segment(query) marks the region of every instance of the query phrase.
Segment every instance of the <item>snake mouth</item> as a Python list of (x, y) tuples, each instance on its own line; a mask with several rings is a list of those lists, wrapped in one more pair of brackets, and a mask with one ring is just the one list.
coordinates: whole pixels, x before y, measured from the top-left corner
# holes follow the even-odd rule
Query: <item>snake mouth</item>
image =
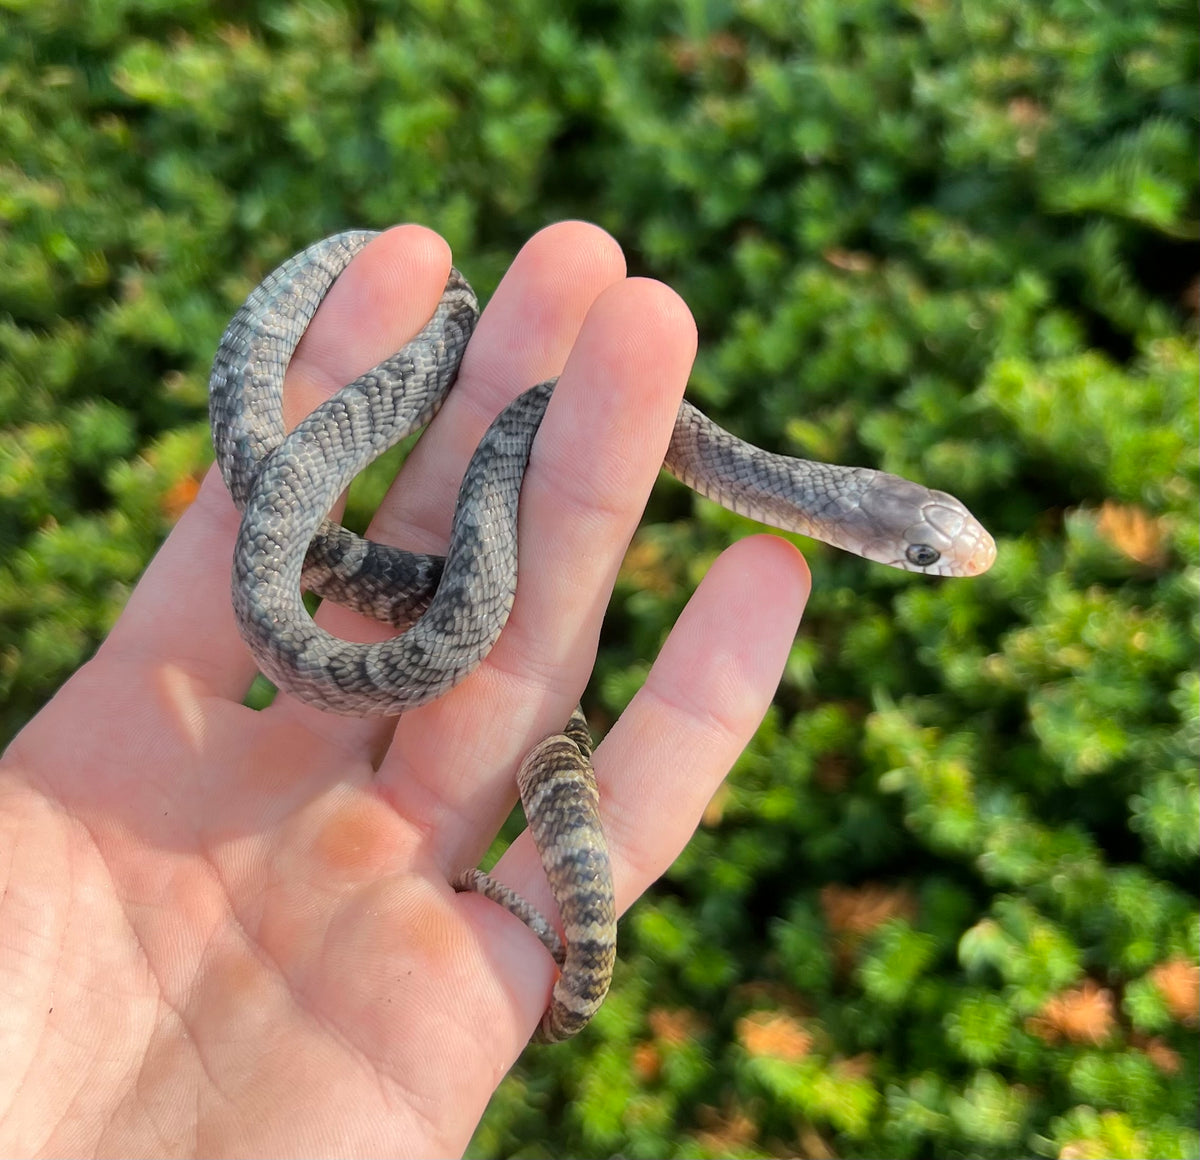
[(973, 550), (963, 563), (963, 574), (971, 577), (979, 575), (989, 570), (996, 558), (997, 551), (994, 539), (987, 531), (981, 528), (978, 542)]

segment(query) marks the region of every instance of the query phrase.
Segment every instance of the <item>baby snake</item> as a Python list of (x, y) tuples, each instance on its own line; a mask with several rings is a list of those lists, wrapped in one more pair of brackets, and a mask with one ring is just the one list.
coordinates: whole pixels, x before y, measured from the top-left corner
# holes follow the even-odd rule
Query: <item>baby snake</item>
[[(479, 314), (475, 295), (455, 269), (431, 320), (404, 348), (337, 392), (288, 433), (282, 417), (283, 379), (292, 354), (332, 283), (376, 233), (352, 230), (324, 239), (283, 263), (248, 296), (219, 341), (210, 379), (210, 415), (217, 460), (233, 500), (243, 513), (234, 551), (232, 598), (239, 628), (263, 672), (292, 695), (327, 710), (348, 715), (394, 715), (432, 701), (471, 674), (494, 645), (512, 608), (517, 582), (517, 511), (521, 482), (555, 379), (533, 386), (501, 411), (480, 442), (461, 484), (446, 557), (414, 554), (360, 538), (326, 518), (337, 497), (371, 460), (432, 418), (450, 389)], [(940, 576), (974, 576), (990, 567), (996, 551), (991, 537), (957, 499), (889, 474), (777, 456), (739, 441), (685, 401), (680, 407), (664, 465), (685, 484), (734, 511), (902, 569)], [(550, 923), (521, 898), (475, 869), (464, 873), (454, 885), (492, 897), (531, 927), (555, 957), (561, 971), (539, 1033), (544, 1040), (561, 1040), (581, 1030), (604, 999), (615, 958), (615, 911), (586, 721), (577, 710), (564, 732), (545, 740), (524, 759), (517, 776), (523, 806), (559, 908), (566, 946)], [(316, 626), (301, 601), (304, 588), (406, 631), (375, 644), (347, 643)]]

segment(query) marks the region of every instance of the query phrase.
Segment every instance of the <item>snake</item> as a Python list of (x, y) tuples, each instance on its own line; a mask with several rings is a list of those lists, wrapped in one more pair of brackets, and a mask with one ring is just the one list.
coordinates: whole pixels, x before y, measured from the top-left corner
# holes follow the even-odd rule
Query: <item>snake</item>
[[(517, 525), (521, 484), (556, 378), (529, 387), (498, 413), (472, 455), (459, 490), (446, 555), (414, 553), (358, 536), (328, 517), (339, 496), (367, 463), (432, 420), (453, 385), (480, 312), (468, 281), (453, 267), (430, 321), (401, 349), (338, 390), (289, 431), (283, 419), (283, 379), (297, 345), (333, 283), (378, 232), (350, 229), (325, 238), (283, 262), (248, 295), (219, 340), (210, 375), (209, 407), (216, 461), (241, 518), (233, 550), (232, 603), (238, 629), (262, 672), (282, 690), (325, 711), (352, 716), (398, 715), (425, 705), (468, 678), (495, 645), (513, 606), (518, 584)], [(876, 469), (836, 465), (772, 453), (737, 439), (684, 399), (678, 411), (663, 467), (696, 492), (739, 514), (900, 569), (932, 576), (976, 576), (991, 566), (995, 541), (962, 503), (951, 495)], [(578, 708), (562, 731), (542, 740), (521, 762), (515, 781), (558, 913), (559, 928), (513, 890), (475, 868), (453, 879), (455, 890), (481, 892), (526, 924), (554, 958), (558, 973), (536, 1037), (553, 1043), (580, 1032), (605, 999), (616, 959), (616, 918), (610, 857), (604, 839), (589, 729)], [(303, 602), (306, 590), (390, 625), (396, 635), (369, 645), (340, 639), (316, 624)]]

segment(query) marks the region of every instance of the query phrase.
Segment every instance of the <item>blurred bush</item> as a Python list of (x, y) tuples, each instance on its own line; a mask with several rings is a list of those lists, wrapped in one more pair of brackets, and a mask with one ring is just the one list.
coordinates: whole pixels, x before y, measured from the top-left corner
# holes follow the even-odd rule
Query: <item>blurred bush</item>
[[(569, 1047), (530, 1052), (501, 1088), (472, 1148), (474, 1156), (1196, 1157), (1200, 682), (1197, 678), (1197, 37), (1193, 4), (1006, 0), (572, 0), (308, 0), (292, 2), (0, 0), (0, 731), (8, 738), (98, 643), (210, 458), (203, 414), (207, 364), (227, 316), (266, 269), (313, 239), (343, 227), (420, 220), (442, 231), (484, 295), (530, 232), (562, 216), (590, 217), (621, 240), (633, 269), (670, 281), (694, 308), (703, 340), (691, 395), (740, 434), (780, 450), (881, 466), (957, 492), (999, 535), (999, 563), (977, 582), (926, 583), (808, 544), (817, 587), (774, 708), (679, 864), (624, 922), (617, 988), (590, 1033)], [(700, 574), (746, 522), (665, 485), (632, 547), (606, 630), (590, 702), (598, 722), (618, 714)]]

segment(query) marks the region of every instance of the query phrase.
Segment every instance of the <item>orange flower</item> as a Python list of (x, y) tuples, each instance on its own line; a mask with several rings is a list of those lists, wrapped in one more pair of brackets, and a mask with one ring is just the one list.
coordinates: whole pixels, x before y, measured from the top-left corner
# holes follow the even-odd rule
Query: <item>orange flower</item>
[(1200, 1024), (1200, 966), (1182, 957), (1175, 957), (1156, 966), (1150, 973), (1150, 977), (1163, 996), (1165, 1002), (1174, 1017), (1181, 1022), (1193, 1026)]
[(796, 1019), (785, 1014), (762, 1011), (748, 1015), (739, 1020), (737, 1026), (737, 1038), (752, 1056), (768, 1056), (790, 1062), (795, 1062), (808, 1054), (813, 1044), (813, 1038)]
[(161, 505), (164, 512), (172, 521), (177, 520), (196, 498), (200, 487), (200, 480), (194, 476), (188, 475), (175, 481), (162, 496)]
[(1108, 499), (1101, 507), (1097, 527), (1101, 535), (1120, 552), (1138, 562), (1151, 567), (1161, 566), (1165, 561), (1162, 524), (1138, 506), (1119, 504)]
[(695, 1038), (698, 1030), (698, 1021), (694, 1013), (686, 1010), (671, 1010), (660, 1008), (650, 1011), (647, 1018), (654, 1037), (669, 1045), (678, 1045)]
[(1134, 1037), (1134, 1043), (1150, 1060), (1160, 1071), (1170, 1075), (1177, 1074), (1182, 1066), (1182, 1061), (1180, 1055), (1166, 1044), (1162, 1037)]
[(1113, 994), (1088, 978), (1080, 987), (1063, 992), (1047, 1000), (1038, 1015), (1027, 1020), (1026, 1026), (1031, 1033), (1051, 1043), (1061, 1037), (1076, 1042), (1102, 1043), (1111, 1033), (1114, 1025)]
[(908, 890), (868, 884), (859, 888), (850, 888), (831, 884), (821, 888), (820, 899), (829, 925), (835, 933), (861, 936), (894, 917), (914, 918), (916, 913), (916, 901)]
[(754, 1143), (757, 1133), (755, 1122), (741, 1108), (734, 1106), (723, 1113), (712, 1107), (701, 1106), (696, 1114), (706, 1130), (696, 1133), (694, 1138), (705, 1150), (720, 1155), (734, 1155), (744, 1152)]
[(662, 1061), (661, 1054), (656, 1046), (647, 1042), (643, 1042), (634, 1047), (632, 1055), (632, 1070), (640, 1083), (645, 1084), (652, 1082), (657, 1079), (660, 1073)]

